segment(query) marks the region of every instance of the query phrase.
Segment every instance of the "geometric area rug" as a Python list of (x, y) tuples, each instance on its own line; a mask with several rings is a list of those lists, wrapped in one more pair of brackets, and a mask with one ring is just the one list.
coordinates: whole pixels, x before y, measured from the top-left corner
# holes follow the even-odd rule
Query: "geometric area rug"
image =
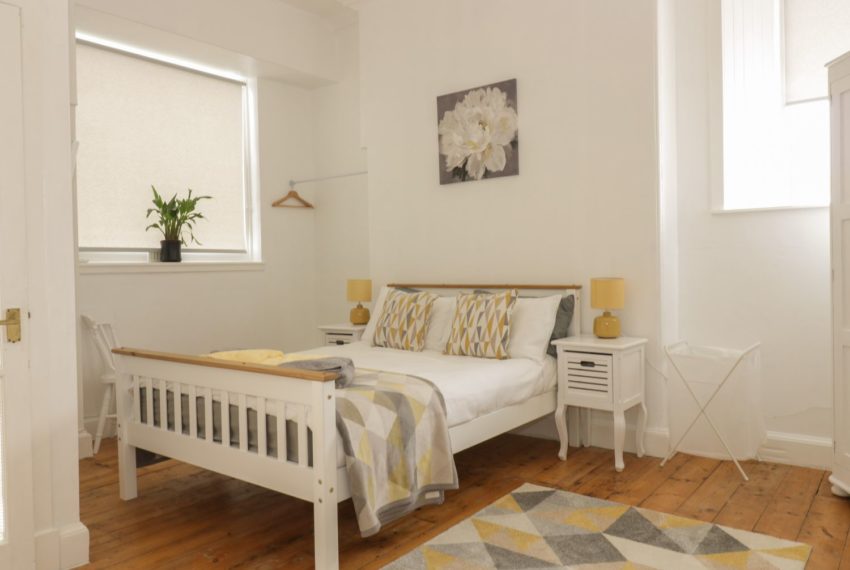
[(680, 570), (699, 569), (794, 570), (804, 568), (811, 550), (810, 546), (765, 535), (730, 528), (535, 485), (526, 484), (385, 567), (392, 570), (427, 569), (431, 570), (478, 569), (535, 569), (550, 568), (592, 570), (647, 569)]

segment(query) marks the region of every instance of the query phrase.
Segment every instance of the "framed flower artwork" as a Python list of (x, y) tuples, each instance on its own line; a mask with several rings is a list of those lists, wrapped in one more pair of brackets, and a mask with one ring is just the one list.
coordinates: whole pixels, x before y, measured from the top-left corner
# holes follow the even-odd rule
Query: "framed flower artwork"
[(517, 85), (516, 78), (488, 85), (437, 97), (440, 180), (441, 185), (506, 176), (517, 175), (519, 171), (519, 155), (517, 105)]

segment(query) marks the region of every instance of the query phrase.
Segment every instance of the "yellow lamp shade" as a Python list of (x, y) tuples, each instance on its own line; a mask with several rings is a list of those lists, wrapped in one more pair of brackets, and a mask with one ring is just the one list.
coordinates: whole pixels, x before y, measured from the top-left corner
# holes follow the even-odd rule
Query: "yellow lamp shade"
[(593, 278), (591, 281), (591, 304), (592, 308), (607, 310), (614, 309), (622, 309), (624, 306), (624, 278)]
[(370, 279), (349, 279), (347, 282), (347, 300), (355, 302), (367, 302), (372, 300), (372, 283)]

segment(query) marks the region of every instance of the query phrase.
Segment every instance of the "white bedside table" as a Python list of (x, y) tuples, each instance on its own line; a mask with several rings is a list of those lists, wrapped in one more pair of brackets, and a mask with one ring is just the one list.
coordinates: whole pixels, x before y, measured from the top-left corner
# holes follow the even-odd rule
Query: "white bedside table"
[(355, 325), (348, 323), (341, 324), (328, 325), (318, 326), (319, 329), (323, 334), (324, 345), (343, 345), (360, 340), (367, 325)]
[(624, 469), (623, 450), (625, 435), (625, 411), (635, 406), (639, 406), (636, 430), (636, 445), (638, 458), (644, 455), (643, 443), (646, 421), (646, 409), (644, 401), (645, 368), (644, 353), (647, 338), (622, 337), (615, 339), (600, 339), (593, 336), (580, 336), (561, 339), (551, 342), (557, 348), (558, 386), (556, 420), (561, 445), (559, 455), (562, 460), (566, 460), (568, 445), (567, 406), (608, 411), (613, 412), (614, 434), (615, 467), (618, 472)]

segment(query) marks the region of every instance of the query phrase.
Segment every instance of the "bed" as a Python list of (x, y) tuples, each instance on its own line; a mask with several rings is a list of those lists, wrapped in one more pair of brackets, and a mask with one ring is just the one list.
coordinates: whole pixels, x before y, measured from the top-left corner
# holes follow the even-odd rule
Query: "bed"
[[(174, 354), (130, 348), (114, 350), (119, 374), (117, 395), (119, 475), (120, 498), (128, 501), (137, 497), (136, 449), (144, 449), (314, 503), (315, 559), (317, 568), (338, 569), (337, 503), (351, 497), (338, 441), (334, 392), (336, 375), (331, 373), (218, 360), (212, 358)], [(367, 341), (340, 346), (325, 346), (307, 352), (322, 356), (345, 356), (353, 359), (357, 368), (386, 370), (419, 376), (436, 384), (445, 399), (453, 454), (550, 414), (556, 410), (556, 369), (554, 358), (547, 356), (541, 361), (519, 358), (496, 360), (446, 355), (434, 350), (415, 352), (373, 347)], [(413, 286), (449, 295), (466, 290), (516, 288), (525, 296), (575, 295), (575, 308), (568, 335), (578, 334), (580, 323), (580, 286), (456, 285), (397, 285), (390, 287)]]

